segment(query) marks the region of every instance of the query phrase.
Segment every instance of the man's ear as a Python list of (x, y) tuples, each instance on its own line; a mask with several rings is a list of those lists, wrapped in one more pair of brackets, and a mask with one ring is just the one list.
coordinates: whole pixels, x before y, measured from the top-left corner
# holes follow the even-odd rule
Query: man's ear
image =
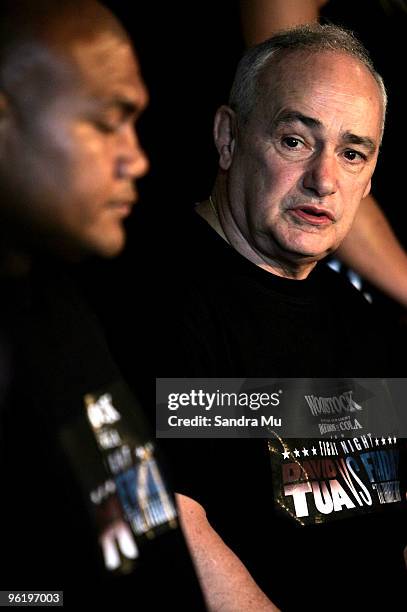
[(7, 113), (8, 111), (8, 103), (7, 99), (5, 95), (1, 90), (0, 92), (0, 120), (2, 120), (6, 112)]
[(9, 97), (2, 91), (0, 89), (0, 158), (2, 162), (5, 161), (5, 143), (7, 142), (10, 132), (10, 127), (13, 123), (13, 114), (11, 108)]
[(363, 194), (363, 195), (362, 199), (366, 197), (370, 192), (371, 188), (371, 179), (370, 179), (367, 185)]
[(230, 107), (223, 105), (216, 112), (214, 123), (214, 136), (215, 144), (219, 154), (219, 165), (224, 170), (228, 170), (232, 162), (236, 136), (236, 116), (234, 111)]
[(4, 127), (8, 122), (8, 121), (10, 114), (10, 105), (6, 95), (0, 90), (0, 135), (3, 131)]

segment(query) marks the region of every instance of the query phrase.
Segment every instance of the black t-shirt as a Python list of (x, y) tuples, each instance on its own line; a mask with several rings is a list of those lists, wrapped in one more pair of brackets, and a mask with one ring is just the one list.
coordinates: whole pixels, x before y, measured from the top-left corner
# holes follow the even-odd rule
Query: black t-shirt
[[(163, 596), (172, 603), (181, 601), (195, 609), (204, 609), (201, 594), (186, 546), (177, 524), (174, 500), (166, 485), (166, 475), (156, 462), (157, 453), (138, 403), (112, 360), (97, 321), (89, 311), (60, 265), (40, 264), (27, 278), (2, 280), (1, 329), (2, 362), (7, 363), (7, 374), (2, 384), (0, 433), (1, 441), (2, 504), (0, 509), (2, 552), (1, 589), (64, 590), (64, 605), (70, 609), (82, 602), (145, 610), (162, 602)], [(177, 585), (181, 579), (186, 586), (181, 593)]]
[[(400, 483), (400, 440), (364, 439), (358, 434), (346, 447), (340, 439), (335, 446), (319, 446), (319, 440), (263, 440), (259, 439), (163, 440), (178, 479), (176, 489), (200, 502), (206, 509), (209, 521), (244, 563), (262, 589), (283, 609), (372, 609), (385, 603), (396, 609), (405, 583), (403, 548), (407, 544), (404, 483)], [(307, 377), (312, 390), (313, 378), (380, 377), (397, 375), (391, 364), (391, 339), (385, 325), (375, 318), (374, 310), (350, 284), (321, 263), (306, 281), (295, 281), (276, 277), (255, 266), (237, 253), (196, 214), (188, 220), (186, 239), (178, 241), (180, 257), (172, 275), (171, 315), (164, 347), (160, 375), (179, 377), (251, 377), (256, 378)], [(182, 272), (183, 252), (195, 265)]]
[(396, 376), (392, 363), (393, 347), (392, 332), (382, 320), (377, 319), (374, 311), (361, 294), (343, 278), (322, 263), (317, 265), (307, 279), (300, 281), (278, 277), (254, 265), (234, 250), (195, 213), (191, 213), (187, 221), (180, 222), (181, 232), (171, 233), (171, 249), (175, 253), (169, 273), (162, 280), (161, 332), (158, 349), (158, 376), (221, 376), (225, 377), (300, 376)]

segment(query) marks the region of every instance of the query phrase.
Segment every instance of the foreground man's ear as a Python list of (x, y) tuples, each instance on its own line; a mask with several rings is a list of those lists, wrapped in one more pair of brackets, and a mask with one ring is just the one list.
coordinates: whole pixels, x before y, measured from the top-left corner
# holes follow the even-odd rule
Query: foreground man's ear
[(0, 119), (3, 119), (4, 115), (8, 114), (9, 110), (9, 103), (7, 97), (3, 92), (4, 91), (0, 91)]
[(7, 126), (10, 115), (10, 107), (9, 102), (6, 95), (0, 90), (0, 138), (2, 138), (4, 131), (5, 127)]
[(219, 154), (219, 164), (222, 170), (229, 170), (232, 161), (236, 135), (236, 114), (230, 107), (223, 105), (216, 112), (214, 123), (214, 141)]

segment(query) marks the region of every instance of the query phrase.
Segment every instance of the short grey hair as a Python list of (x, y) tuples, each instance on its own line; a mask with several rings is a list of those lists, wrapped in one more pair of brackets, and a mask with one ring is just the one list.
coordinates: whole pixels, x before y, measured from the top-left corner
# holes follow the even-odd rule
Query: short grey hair
[(294, 51), (308, 51), (312, 53), (324, 51), (330, 51), (344, 53), (359, 60), (368, 70), (375, 80), (381, 93), (383, 109), (382, 134), (384, 129), (384, 124), (387, 102), (387, 95), (383, 80), (375, 69), (367, 50), (351, 31), (332, 25), (311, 24), (292, 28), (279, 32), (265, 41), (249, 49), (243, 56), (238, 65), (229, 98), (229, 105), (236, 113), (239, 120), (243, 123), (247, 122), (259, 96), (258, 85), (260, 75), (268, 67), (272, 60)]

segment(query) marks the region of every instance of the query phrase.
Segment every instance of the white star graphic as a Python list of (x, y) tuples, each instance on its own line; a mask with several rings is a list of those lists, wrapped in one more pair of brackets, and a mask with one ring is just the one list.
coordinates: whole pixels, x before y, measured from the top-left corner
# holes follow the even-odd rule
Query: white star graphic
[(382, 437), (381, 441), (383, 446), (384, 445), (386, 444), (386, 441), (384, 437)]
[(294, 449), (294, 454), (297, 458), (298, 457), (300, 456), (300, 452), (296, 449)]
[(375, 442), (376, 446), (380, 445), (379, 444), (379, 439), (377, 438), (376, 437)]
[(304, 457), (309, 455), (309, 451), (304, 447), (303, 446), (302, 452)]
[(388, 443), (391, 444), (392, 444), (392, 439), (389, 435), (388, 439)]
[(281, 454), (283, 454), (283, 458), (286, 459), (290, 458), (289, 457), (289, 453), (290, 454), (288, 450), (283, 450), (285, 451)]
[(312, 454), (315, 455), (317, 454), (317, 449), (313, 446), (311, 450), (312, 450)]

